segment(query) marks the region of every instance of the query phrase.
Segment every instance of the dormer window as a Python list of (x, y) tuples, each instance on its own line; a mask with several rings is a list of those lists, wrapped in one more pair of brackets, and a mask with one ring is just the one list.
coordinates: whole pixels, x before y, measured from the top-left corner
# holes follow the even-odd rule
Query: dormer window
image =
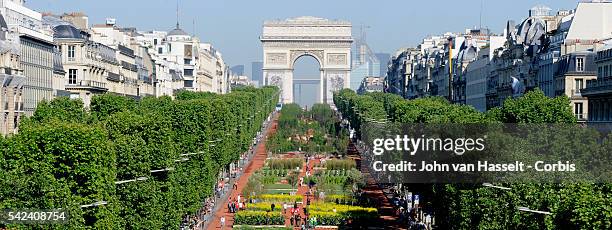
[(576, 60), (576, 71), (579, 72), (584, 72), (585, 68), (584, 63), (584, 57), (577, 57)]

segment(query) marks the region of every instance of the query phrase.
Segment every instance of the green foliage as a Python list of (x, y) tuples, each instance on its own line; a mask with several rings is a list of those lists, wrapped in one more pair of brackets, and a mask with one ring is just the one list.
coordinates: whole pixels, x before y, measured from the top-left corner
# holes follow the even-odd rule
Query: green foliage
[(74, 122), (84, 122), (86, 118), (86, 114), (81, 100), (73, 100), (66, 97), (59, 97), (49, 102), (45, 101), (41, 101), (38, 105), (36, 110), (30, 120), (37, 123), (41, 123), (48, 122), (54, 120)]
[(501, 109), (499, 116), (502, 122), (507, 123), (576, 123), (576, 119), (571, 110), (569, 98), (564, 96), (553, 98), (546, 97), (542, 90), (537, 89), (527, 93), (523, 96), (517, 99), (511, 98), (505, 101)]
[(285, 225), (285, 219), (280, 210), (277, 212), (253, 211), (241, 211), (235, 214), (234, 221), (236, 225)]
[[(278, 95), (277, 88), (265, 87), (261, 89), (244, 88), (225, 95), (217, 95), (205, 93), (188, 93), (192, 99), (173, 100), (169, 97), (155, 98), (145, 98), (139, 101), (112, 95), (93, 96), (90, 112), (84, 110), (82, 101), (59, 98), (41, 104), (32, 118), (21, 124), (19, 133), (6, 139), (0, 138), (0, 208), (29, 208), (44, 209), (61, 208), (68, 211), (71, 221), (66, 225), (48, 227), (16, 225), (9, 228), (35, 229), (177, 229), (183, 215), (195, 213), (201, 206), (202, 201), (212, 194), (219, 170), (238, 158), (246, 150), (270, 112), (274, 110)], [(79, 206), (106, 200), (106, 205), (83, 208)], [(146, 178), (147, 179), (119, 184), (114, 182)]]
[(376, 208), (365, 208), (356, 206), (336, 204), (330, 203), (314, 203), (309, 207), (309, 211), (312, 217), (316, 217), (319, 225), (323, 225), (340, 226), (346, 224), (348, 220), (351, 220), (352, 224), (356, 226), (360, 224), (367, 224), (368, 222), (375, 221), (379, 218), (378, 212)]
[(310, 111), (304, 111), (296, 104), (288, 104), (283, 106), (279, 120), (278, 131), (268, 139), (267, 150), (273, 153), (283, 153), (295, 151), (301, 151), (309, 153), (314, 153), (337, 152), (344, 155), (348, 141), (348, 136), (342, 135), (348, 133), (340, 125), (340, 123), (331, 107), (325, 104), (315, 104)]
[[(43, 124), (26, 126), (22, 128), (19, 134), (8, 139), (3, 150), (4, 161), (0, 168), (4, 172), (4, 176), (0, 182), (2, 189), (0, 193), (0, 208), (7, 208), (20, 209), (26, 208), (49, 209), (61, 208), (67, 211), (70, 217), (68, 225), (74, 228), (119, 228), (119, 219), (115, 197), (114, 183), (116, 175), (114, 150), (107, 138), (107, 134), (102, 127), (57, 121), (52, 121)], [(93, 209), (80, 208), (80, 204), (90, 204), (101, 200), (113, 202), (109, 205)]]
[(276, 194), (262, 194), (257, 197), (260, 201), (267, 202), (276, 203), (283, 202), (290, 203), (297, 202), (301, 202), (303, 198), (301, 195), (296, 195)]
[(331, 125), (335, 122), (335, 118), (334, 113), (330, 106), (326, 104), (314, 104), (309, 112), (310, 112), (311, 117), (320, 124), (325, 127), (329, 125)]
[[(484, 188), (479, 184), (468, 184), (408, 185), (413, 192), (426, 195), (421, 202), (434, 208), (438, 227), (442, 229), (612, 229), (612, 213), (611, 206), (612, 190), (610, 184), (527, 184), (500, 185), (510, 187), (510, 191)], [(522, 97), (506, 100), (502, 107), (492, 109), (486, 113), (481, 113), (468, 106), (450, 104), (444, 98), (425, 98), (407, 101), (395, 96), (378, 93), (359, 96), (350, 90), (342, 90), (334, 95), (334, 101), (339, 110), (358, 132), (363, 121), (373, 120), (372, 112), (363, 112), (359, 105), (365, 103), (380, 107), (369, 111), (385, 110), (388, 121), (410, 123), (576, 123), (576, 119), (572, 113), (568, 97), (548, 98), (539, 90), (530, 91)], [(543, 149), (553, 152), (565, 159), (570, 159), (597, 167), (598, 171), (609, 172), (609, 164), (605, 163), (600, 164), (592, 162), (609, 162), (612, 145), (607, 136), (600, 142), (597, 135), (581, 132), (575, 127), (568, 127), (552, 134), (543, 131), (526, 137), (532, 145), (516, 144), (517, 148), (526, 151), (535, 151)], [(518, 207), (528, 207), (532, 209), (550, 211), (553, 215), (536, 215), (532, 213), (516, 211)], [(570, 149), (585, 153), (578, 158)], [(381, 103), (372, 103), (371, 98)], [(520, 156), (520, 152), (516, 152), (514, 156)], [(577, 136), (581, 137), (579, 141), (575, 140)]]
[(107, 117), (115, 113), (129, 110), (133, 110), (136, 105), (136, 101), (134, 99), (118, 95), (108, 94), (98, 95), (93, 97), (91, 101), (90, 110), (93, 116), (100, 118)]
[(342, 159), (344, 160), (336, 159), (330, 159), (332, 160), (328, 160), (325, 162), (325, 166), (327, 170), (346, 170), (355, 169), (356, 167), (356, 163), (354, 160), (350, 159)]
[(208, 99), (216, 97), (214, 93), (206, 92), (194, 92), (186, 90), (180, 90), (175, 94), (175, 98), (178, 100), (189, 100), (204, 99)]
[(291, 158), (287, 159), (270, 159), (266, 161), (266, 165), (271, 169), (293, 169), (300, 168), (304, 165), (304, 160), (301, 158)]

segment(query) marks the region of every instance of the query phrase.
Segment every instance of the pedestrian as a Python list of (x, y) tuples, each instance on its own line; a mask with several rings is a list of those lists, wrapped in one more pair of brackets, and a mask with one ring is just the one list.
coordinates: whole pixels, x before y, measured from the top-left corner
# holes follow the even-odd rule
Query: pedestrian
[(239, 182), (235, 181), (233, 187), (234, 190), (237, 190), (238, 188), (238, 183)]
[(275, 206), (275, 205), (273, 202), (271, 205), (271, 211), (274, 212)]
[(294, 218), (293, 214), (290, 218), (290, 222), (291, 226), (294, 226)]
[(221, 229), (224, 229), (225, 223), (225, 218), (223, 215), (220, 219), (221, 225)]
[(228, 206), (228, 212), (231, 213), (232, 212), (231, 208), (231, 204), (232, 204), (230, 199), (228, 199), (227, 208)]

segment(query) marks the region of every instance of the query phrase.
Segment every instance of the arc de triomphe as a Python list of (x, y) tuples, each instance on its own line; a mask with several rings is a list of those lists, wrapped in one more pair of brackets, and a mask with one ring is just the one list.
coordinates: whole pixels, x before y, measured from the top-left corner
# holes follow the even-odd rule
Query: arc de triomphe
[(294, 64), (298, 58), (307, 55), (314, 57), (320, 64), (320, 79), (319, 102), (331, 104), (333, 100), (333, 93), (344, 88), (349, 88), (351, 65), (352, 26), (350, 22), (331, 20), (313, 17), (299, 17), (280, 21), (268, 21), (264, 22), (261, 40), (263, 48), (263, 65), (264, 85), (271, 85), (278, 86), (281, 90), (281, 103), (294, 103), (293, 86), (293, 74)]

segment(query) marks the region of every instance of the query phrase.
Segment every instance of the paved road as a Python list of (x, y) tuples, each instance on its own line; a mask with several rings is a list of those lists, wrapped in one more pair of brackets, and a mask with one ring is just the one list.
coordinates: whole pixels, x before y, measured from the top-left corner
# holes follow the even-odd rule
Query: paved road
[[(266, 145), (267, 137), (275, 132), (277, 128), (278, 122), (278, 115), (274, 117), (272, 122), (268, 129), (263, 136), (261, 142), (256, 148), (255, 155), (253, 159), (246, 168), (244, 173), (238, 181), (238, 189), (232, 190), (230, 196), (232, 200), (236, 199), (237, 195), (242, 194), (242, 191), (246, 185), (250, 176), (256, 171), (263, 167), (267, 156)], [(226, 221), (224, 229), (231, 229), (231, 226), (233, 226), (234, 218), (234, 213), (229, 213), (227, 208), (228, 200), (224, 200), (221, 207), (217, 211), (213, 217), (212, 221), (208, 224), (207, 229), (222, 229), (220, 221), (221, 217), (224, 216)]]

